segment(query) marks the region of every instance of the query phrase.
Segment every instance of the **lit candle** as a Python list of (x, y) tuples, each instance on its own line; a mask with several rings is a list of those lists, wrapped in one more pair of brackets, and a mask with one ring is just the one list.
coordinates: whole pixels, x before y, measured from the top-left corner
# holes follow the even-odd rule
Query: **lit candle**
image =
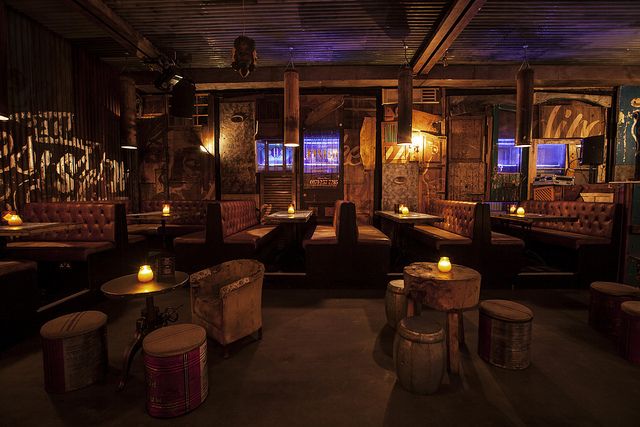
[(404, 207), (404, 204), (399, 204), (397, 213), (401, 214)]
[(170, 205), (168, 204), (163, 204), (162, 209), (162, 215), (165, 216), (169, 216), (170, 214)]
[(519, 216), (524, 216), (525, 214), (525, 209), (522, 207), (518, 207), (516, 211), (516, 214)]
[(450, 261), (449, 257), (441, 257), (437, 265), (439, 271), (445, 273), (450, 272), (452, 268), (452, 265)]
[(514, 204), (509, 207), (509, 212), (512, 214), (516, 213), (517, 206)]
[(10, 226), (19, 226), (23, 224), (23, 222), (19, 215), (15, 214), (11, 214), (13, 215), (10, 215), (7, 221)]
[(139, 282), (143, 283), (152, 281), (154, 277), (154, 275), (150, 265), (144, 265), (140, 267), (137, 277)]
[(408, 215), (409, 211), (408, 207), (404, 206), (401, 209), (401, 214), (404, 215)]
[(288, 214), (293, 214), (295, 213), (295, 209), (293, 205), (294, 204), (290, 204), (288, 208)]

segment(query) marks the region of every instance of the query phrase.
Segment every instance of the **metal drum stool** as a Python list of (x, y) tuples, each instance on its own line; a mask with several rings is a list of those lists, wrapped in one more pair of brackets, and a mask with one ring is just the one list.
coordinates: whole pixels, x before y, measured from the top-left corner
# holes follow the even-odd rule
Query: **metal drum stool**
[(621, 323), (621, 311), (620, 307), (623, 302), (640, 298), (640, 291), (635, 287), (618, 283), (610, 282), (597, 282), (591, 283), (590, 290), (589, 325), (613, 339), (615, 339), (619, 336)]
[(404, 292), (404, 280), (401, 279), (397, 280), (393, 280), (388, 283), (385, 298), (385, 307), (387, 323), (391, 328), (396, 329), (398, 322), (406, 317), (407, 307), (407, 298)]
[(619, 347), (621, 356), (635, 364), (640, 364), (640, 301), (629, 301), (621, 303), (621, 327), (619, 339)]
[(530, 349), (533, 313), (528, 307), (511, 301), (503, 300), (485, 300), (479, 304), (479, 313), (478, 354), (485, 361), (496, 366), (508, 369), (526, 369), (530, 364)]
[(50, 393), (62, 393), (82, 388), (104, 379), (108, 364), (107, 340), (106, 331), (107, 316), (103, 313), (98, 311), (83, 311), (62, 316), (45, 323), (40, 330), (42, 345), (44, 370), (45, 390)]
[(208, 393), (206, 329), (194, 324), (177, 324), (157, 329), (146, 336), (143, 342), (144, 361), (146, 374), (147, 390), (147, 410), (151, 416), (164, 418), (180, 416), (198, 407), (206, 398)]
[(412, 393), (421, 394), (431, 394), (436, 392), (440, 385), (445, 371), (445, 351), (444, 332), (441, 326), (437, 323), (420, 316), (402, 319), (398, 324), (394, 342), (393, 355), (397, 377), (401, 386)]

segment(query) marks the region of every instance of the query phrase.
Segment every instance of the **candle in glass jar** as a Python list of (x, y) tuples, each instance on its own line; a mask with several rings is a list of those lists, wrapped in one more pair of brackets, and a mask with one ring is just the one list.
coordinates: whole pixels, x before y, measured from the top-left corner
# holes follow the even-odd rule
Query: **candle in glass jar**
[(139, 282), (143, 283), (152, 281), (154, 277), (154, 275), (150, 265), (144, 265), (140, 267), (137, 277)]
[(23, 222), (19, 215), (15, 214), (11, 214), (7, 219), (8, 225), (13, 226), (19, 226), (23, 224)]
[(401, 214), (403, 215), (407, 215), (409, 214), (409, 210), (407, 206), (403, 206), (401, 209)]
[(295, 213), (295, 209), (293, 205), (294, 204), (290, 204), (288, 208), (288, 214), (293, 214)]
[(169, 216), (170, 214), (170, 205), (168, 204), (163, 204), (162, 209), (162, 215), (165, 216)]
[(516, 213), (517, 206), (515, 205), (511, 205), (509, 209), (509, 212), (512, 214)]
[(445, 273), (450, 272), (452, 268), (452, 265), (450, 261), (449, 257), (441, 257), (437, 265), (439, 271)]
[(520, 216), (524, 216), (525, 214), (525, 209), (522, 207), (518, 207), (516, 211), (516, 214)]

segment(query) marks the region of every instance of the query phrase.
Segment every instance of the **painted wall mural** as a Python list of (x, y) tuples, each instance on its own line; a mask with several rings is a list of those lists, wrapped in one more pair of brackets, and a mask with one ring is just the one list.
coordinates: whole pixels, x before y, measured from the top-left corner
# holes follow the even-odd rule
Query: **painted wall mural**
[(617, 123), (616, 154), (614, 176), (615, 180), (629, 180), (633, 178), (635, 169), (635, 162), (636, 144), (640, 144), (640, 141), (636, 141), (637, 135), (634, 131), (638, 129), (640, 117), (640, 86), (621, 86), (618, 93), (618, 110)]
[(256, 194), (256, 188), (255, 136), (256, 132), (255, 123), (255, 102), (222, 102), (220, 106), (220, 151), (221, 173), (222, 178), (221, 187), (222, 194)]

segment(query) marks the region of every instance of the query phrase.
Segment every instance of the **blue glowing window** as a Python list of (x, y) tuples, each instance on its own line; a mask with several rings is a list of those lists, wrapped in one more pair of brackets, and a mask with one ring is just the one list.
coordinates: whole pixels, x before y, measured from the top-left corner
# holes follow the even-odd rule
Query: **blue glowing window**
[(304, 155), (303, 153), (304, 171), (305, 174), (339, 174), (340, 170), (340, 133), (337, 129), (327, 131), (305, 131), (303, 138)]
[(566, 166), (566, 153), (567, 145), (563, 144), (539, 144), (537, 154), (537, 169), (552, 170), (563, 173)]
[(499, 138), (497, 143), (498, 153), (498, 173), (517, 173), (520, 171), (521, 153), (522, 149), (515, 146), (515, 141), (511, 138)]
[(274, 172), (291, 171), (292, 169), (293, 157), (293, 148), (289, 147), (284, 147), (282, 141), (258, 140), (256, 142), (256, 162), (258, 172)]

